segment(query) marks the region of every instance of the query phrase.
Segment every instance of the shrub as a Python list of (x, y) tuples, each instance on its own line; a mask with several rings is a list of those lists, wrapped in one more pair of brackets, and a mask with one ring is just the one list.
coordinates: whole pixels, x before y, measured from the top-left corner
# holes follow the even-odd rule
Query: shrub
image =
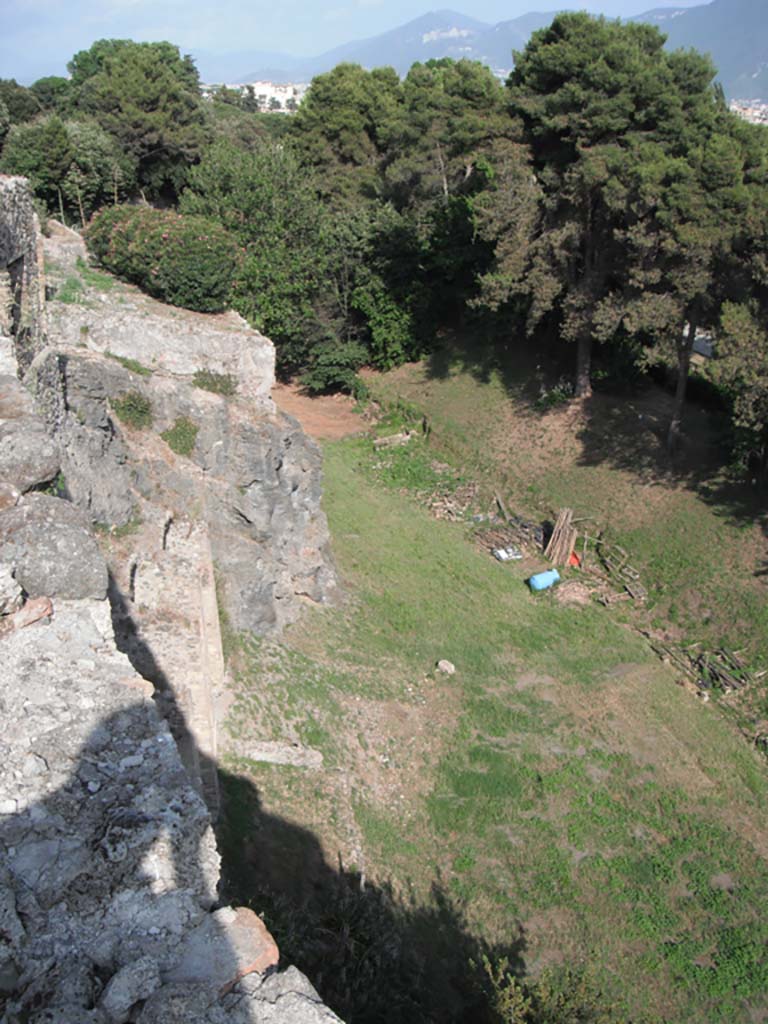
[(332, 338), (317, 345), (312, 352), (310, 367), (298, 378), (310, 393), (322, 393), (337, 390), (346, 391), (355, 395), (358, 390), (359, 382), (356, 371), (365, 363), (367, 352), (362, 345), (355, 341), (343, 342)]
[(237, 388), (237, 382), (234, 376), (226, 374), (221, 374), (207, 370), (200, 370), (195, 372), (193, 379), (193, 385), (199, 388), (224, 396), (232, 396), (236, 394)]
[(113, 409), (120, 420), (124, 423), (137, 429), (142, 429), (151, 426), (152, 420), (152, 412), (149, 400), (136, 391), (130, 391), (120, 398), (113, 401)]
[(199, 429), (188, 417), (178, 417), (172, 427), (161, 434), (162, 438), (176, 454), (188, 457), (193, 451)]
[(181, 215), (148, 207), (115, 206), (101, 210), (91, 221), (86, 231), (86, 239), (91, 252), (101, 265), (123, 279), (136, 284), (150, 294), (173, 305), (204, 312), (216, 312), (227, 308), (238, 262), (238, 250), (230, 236), (220, 225), (204, 217)]

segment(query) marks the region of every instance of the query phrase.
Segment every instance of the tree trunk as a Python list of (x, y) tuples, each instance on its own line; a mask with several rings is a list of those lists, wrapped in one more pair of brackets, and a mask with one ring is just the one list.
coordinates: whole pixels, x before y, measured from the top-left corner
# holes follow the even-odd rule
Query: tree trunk
[(696, 320), (691, 320), (687, 326), (687, 333), (684, 325), (680, 335), (677, 346), (677, 381), (672, 414), (667, 437), (667, 449), (672, 454), (677, 448), (680, 441), (682, 417), (690, 366), (690, 361), (697, 328)]
[(66, 223), (64, 210), (62, 193), (60, 188), (57, 188), (59, 203), (59, 208), (61, 223), (66, 227)]
[(591, 361), (592, 339), (590, 335), (585, 334), (580, 336), (577, 343), (577, 367), (575, 396), (580, 399), (590, 398), (592, 393), (590, 373), (591, 369)]

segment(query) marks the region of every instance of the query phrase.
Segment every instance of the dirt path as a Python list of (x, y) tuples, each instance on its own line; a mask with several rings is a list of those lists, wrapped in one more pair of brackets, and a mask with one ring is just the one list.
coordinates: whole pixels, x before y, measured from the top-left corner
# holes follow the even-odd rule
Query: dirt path
[(298, 420), (306, 433), (317, 440), (335, 440), (364, 431), (368, 425), (362, 416), (353, 411), (355, 402), (351, 397), (337, 394), (326, 396), (311, 397), (303, 393), (300, 387), (293, 384), (287, 385), (277, 383), (272, 390), (272, 396), (279, 409), (293, 416)]

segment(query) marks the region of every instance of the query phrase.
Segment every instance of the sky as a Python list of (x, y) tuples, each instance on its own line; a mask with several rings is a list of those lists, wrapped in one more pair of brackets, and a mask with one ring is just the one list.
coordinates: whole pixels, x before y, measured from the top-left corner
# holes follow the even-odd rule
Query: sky
[(185, 51), (205, 51), (218, 54), (259, 50), (285, 53), (297, 56), (314, 56), (340, 44), (385, 32), (431, 10), (450, 8), (492, 24), (530, 11), (574, 7), (614, 16), (630, 16), (658, 6), (693, 6), (708, 0), (566, 0), (561, 5), (555, 0), (447, 0), (318, 0), (159, 0), (0, 0), (0, 78), (15, 78), (25, 85), (42, 76), (66, 74), (65, 65), (73, 54), (101, 38), (129, 38), (139, 41), (169, 40)]

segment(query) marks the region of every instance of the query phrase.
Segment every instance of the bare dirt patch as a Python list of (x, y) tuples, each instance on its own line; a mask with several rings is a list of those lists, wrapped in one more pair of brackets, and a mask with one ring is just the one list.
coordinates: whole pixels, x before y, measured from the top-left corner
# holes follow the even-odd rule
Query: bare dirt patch
[(336, 440), (366, 431), (367, 423), (360, 414), (354, 411), (355, 401), (349, 396), (339, 394), (323, 396), (309, 396), (298, 385), (277, 383), (272, 391), (272, 396), (278, 408), (297, 419), (306, 433), (318, 440)]
[(420, 807), (419, 801), (432, 787), (432, 771), (445, 750), (445, 745), (457, 721), (460, 703), (460, 691), (451, 685), (426, 681), (417, 689), (416, 704), (397, 701), (373, 701), (360, 698), (348, 707), (348, 715), (346, 747), (354, 764), (352, 774), (364, 791), (372, 796), (377, 805), (399, 810), (402, 815), (414, 812)]

